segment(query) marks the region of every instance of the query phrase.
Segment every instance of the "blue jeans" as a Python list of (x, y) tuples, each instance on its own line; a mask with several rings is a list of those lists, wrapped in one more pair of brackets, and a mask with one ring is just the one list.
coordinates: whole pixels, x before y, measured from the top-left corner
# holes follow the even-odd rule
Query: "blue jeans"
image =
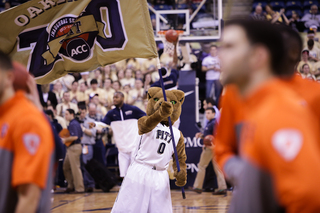
[[(92, 177), (85, 168), (84, 164), (88, 164), (86, 163), (93, 158), (93, 146), (91, 145), (86, 145), (88, 148), (88, 153), (86, 154), (82, 154), (82, 159), (83, 163), (82, 167), (83, 179), (85, 188), (89, 188), (90, 187), (94, 188), (95, 187), (95, 183), (93, 178)], [(83, 146), (85, 146), (84, 144)]]
[[(219, 104), (220, 97), (222, 90), (222, 86), (219, 80), (218, 79), (216, 80), (206, 80), (206, 98), (211, 97), (215, 100), (217, 107)], [(213, 87), (214, 89), (214, 94), (212, 91)]]

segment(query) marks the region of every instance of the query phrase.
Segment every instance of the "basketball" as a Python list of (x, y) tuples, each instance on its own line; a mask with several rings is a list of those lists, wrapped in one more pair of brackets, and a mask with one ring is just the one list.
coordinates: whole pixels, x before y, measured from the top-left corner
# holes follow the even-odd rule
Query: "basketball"
[(203, 139), (203, 144), (206, 146), (212, 146), (214, 138), (214, 136), (212, 135), (208, 135), (204, 137), (206, 138)]
[(29, 76), (29, 74), (25, 66), (21, 64), (18, 62), (14, 61), (13, 64), (13, 68), (14, 77), (13, 86), (15, 90), (15, 91), (20, 90), (22, 90), (28, 92), (29, 90), (27, 85), (27, 81)]
[(178, 40), (179, 35), (178, 34), (175, 30), (168, 30), (165, 35), (165, 37), (167, 41), (172, 43)]

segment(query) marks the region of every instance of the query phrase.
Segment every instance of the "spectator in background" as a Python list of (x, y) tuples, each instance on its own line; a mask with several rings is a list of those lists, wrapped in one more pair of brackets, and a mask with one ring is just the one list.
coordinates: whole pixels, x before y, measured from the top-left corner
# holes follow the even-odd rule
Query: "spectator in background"
[(117, 71), (118, 69), (118, 71), (126, 69), (126, 60), (122, 60), (120, 61), (119, 61), (114, 64), (116, 68)]
[(63, 91), (61, 82), (58, 80), (56, 80), (54, 84), (52, 92), (53, 91), (55, 93), (58, 103), (61, 103), (62, 101), (64, 91)]
[(318, 9), (317, 5), (312, 5), (311, 8), (310, 13), (304, 15), (302, 19), (301, 18), (302, 23), (303, 21), (305, 26), (308, 30), (310, 27), (310, 26), (314, 25), (318, 27), (319, 27), (320, 18), (320, 14), (318, 14)]
[(141, 69), (144, 75), (145, 74), (150, 73), (157, 72), (157, 62), (156, 58), (149, 58), (143, 62)]
[(105, 94), (104, 90), (98, 87), (98, 81), (96, 79), (92, 79), (90, 82), (91, 87), (92, 88), (86, 91), (87, 96), (91, 97), (92, 96), (96, 94), (98, 94), (99, 102), (99, 104), (105, 105), (105, 101), (103, 97), (105, 96)]
[(116, 107), (108, 112), (106, 116), (104, 117), (103, 122), (107, 124), (107, 125), (111, 125), (115, 142), (119, 151), (118, 160), (119, 163), (120, 177), (124, 177), (131, 162), (131, 156), (137, 144), (137, 141), (139, 137), (138, 132), (137, 120), (141, 117), (147, 115), (143, 111), (136, 107), (124, 103), (124, 96), (122, 92), (115, 92), (113, 99), (114, 104)]
[(48, 106), (47, 109), (47, 110), (51, 110), (52, 111), (54, 115), (54, 119), (56, 119), (58, 123), (62, 126), (63, 129), (67, 129), (67, 124), (65, 118), (62, 117), (57, 115), (57, 112), (56, 107), (55, 107), (51, 105), (52, 106)]
[(101, 69), (100, 67), (93, 71), (94, 73), (94, 78), (92, 79), (96, 79), (98, 83), (98, 87), (101, 88), (103, 87), (103, 81), (102, 76), (103, 78)]
[(105, 100), (105, 104), (106, 108), (111, 109), (112, 103), (113, 95), (115, 91), (112, 87), (112, 83), (113, 83), (111, 79), (110, 78), (106, 78), (104, 82), (104, 86), (105, 94), (104, 98)]
[(297, 67), (297, 71), (300, 73), (302, 73), (302, 67), (304, 64), (308, 64), (310, 69), (312, 69), (312, 65), (309, 61), (308, 58), (309, 60), (309, 50), (306, 49), (302, 51), (302, 55), (301, 59), (303, 59), (298, 63)]
[(121, 91), (121, 85), (120, 81), (115, 81), (112, 83), (112, 87), (115, 91), (116, 92)]
[(319, 42), (319, 36), (317, 35), (317, 31), (318, 27), (316, 25), (312, 25), (311, 27), (310, 25), (310, 31), (311, 29), (314, 33), (314, 37), (312, 38), (315, 42)]
[(70, 96), (71, 102), (75, 103), (76, 105), (78, 102), (78, 101), (77, 97), (79, 96), (78, 93), (78, 87), (79, 85), (77, 81), (73, 81), (71, 87)]
[(77, 93), (77, 101), (80, 102), (86, 102), (87, 104), (89, 97), (86, 93), (87, 89), (87, 87), (86, 82), (82, 81), (84, 82), (79, 83), (79, 91)]
[(320, 73), (320, 61), (317, 62), (312, 65), (314, 66), (309, 68), (313, 68), (309, 70), (311, 70), (311, 75), (312, 73), (315, 77), (319, 77)]
[(142, 72), (143, 71), (137, 70), (135, 73), (135, 79), (141, 79), (142, 80), (144, 78)]
[(97, 111), (102, 114), (104, 115), (107, 114), (107, 110), (102, 104), (101, 106), (99, 99), (100, 101), (99, 94), (92, 94), (94, 93), (90, 94), (90, 101), (88, 102), (93, 103), (97, 106)]
[(266, 18), (268, 22), (269, 20), (272, 24), (275, 23), (281, 23), (283, 22), (282, 17), (281, 17), (284, 12), (284, 9), (282, 9), (281, 8), (280, 13), (273, 10), (272, 6), (269, 3), (265, 8), (267, 13)]
[(72, 81), (73, 83), (75, 80), (74, 76), (72, 74), (68, 74), (60, 78), (59, 79), (62, 84), (63, 89), (64, 91), (68, 91), (71, 90)]
[(136, 60), (136, 58), (129, 58), (131, 59), (126, 59), (126, 68), (128, 69), (132, 69), (133, 71), (140, 70), (140, 65), (139, 61)]
[(51, 91), (50, 90), (50, 86), (49, 84), (45, 84), (41, 86), (42, 96), (42, 98), (40, 98), (42, 106), (45, 107), (49, 106), (50, 105), (54, 106), (55, 109), (58, 103), (56, 95)]
[(75, 110), (68, 108), (65, 113), (65, 119), (70, 122), (68, 128), (70, 136), (62, 139), (63, 143), (66, 144), (71, 143), (67, 148), (66, 156), (63, 165), (63, 169), (65, 177), (68, 183), (68, 186), (65, 192), (67, 193), (74, 192), (74, 191), (79, 193), (84, 192), (84, 186), (82, 174), (80, 166), (80, 156), (82, 152), (81, 139), (83, 133), (79, 122), (75, 118)]
[(4, 4), (4, 10), (7, 10), (11, 8), (11, 3), (8, 1), (7, 0)]
[(304, 28), (303, 22), (301, 22), (300, 18), (296, 12), (294, 11), (292, 11), (292, 16), (289, 20), (289, 26), (295, 30), (301, 32), (303, 32)]
[(146, 74), (144, 80), (144, 88), (146, 91), (150, 88), (153, 83), (152, 79), (151, 74)]
[[(109, 128), (104, 128), (100, 130), (97, 130), (95, 139), (96, 143), (93, 145), (93, 149), (94, 155), (93, 153), (93, 158), (105, 165), (106, 165), (106, 160), (105, 156), (106, 152), (104, 144), (102, 138), (112, 132), (113, 131), (109, 131)], [(90, 103), (89, 102), (88, 107), (89, 115), (88, 113), (89, 118), (90, 118), (98, 122), (102, 121), (104, 115), (103, 115), (97, 111), (97, 107), (94, 103)]]
[(118, 70), (117, 75), (117, 80), (121, 82), (121, 81), (124, 77), (124, 70)]
[[(85, 164), (93, 158), (93, 146), (95, 143), (96, 132), (97, 130), (93, 126), (95, 120), (92, 119), (88, 117), (86, 106), (79, 108), (80, 113), (79, 118), (80, 124), (81, 122), (81, 127), (83, 132), (83, 136), (81, 142), (83, 151), (82, 154), (82, 160), (84, 164)], [(87, 192), (93, 192), (95, 185), (94, 179), (92, 177), (85, 168), (83, 165), (82, 168), (83, 178), (85, 190)]]
[(314, 40), (310, 39), (309, 39), (307, 43), (307, 48), (306, 48), (309, 52), (309, 56), (308, 60), (309, 60), (311, 64), (313, 64), (319, 60), (320, 52), (319, 48), (316, 47), (315, 44)]
[(73, 109), (77, 114), (78, 110), (78, 106), (75, 104), (71, 102), (70, 96), (70, 92), (64, 92), (63, 95), (63, 102), (57, 105), (57, 115), (60, 115), (58, 116), (64, 117), (65, 113), (66, 110), (69, 109)]
[[(221, 69), (220, 68), (220, 61), (217, 55), (218, 54), (218, 50), (216, 45), (212, 45), (210, 48), (210, 54), (206, 57), (204, 59), (202, 63), (202, 71), (207, 73), (206, 74), (206, 97), (214, 97), (215, 103), (219, 103), (219, 99), (222, 91), (222, 86), (219, 80), (220, 76)], [(214, 90), (214, 91), (211, 90), (215, 89)]]
[(45, 110), (45, 113), (48, 117), (50, 122), (57, 132), (58, 133), (60, 133), (63, 128), (62, 127), (57, 120), (57, 118), (56, 120), (54, 114), (52, 110)]
[(82, 72), (81, 75), (81, 79), (78, 81), (80, 85), (82, 82), (86, 82), (86, 85), (89, 86), (90, 86), (91, 79), (89, 78), (89, 74), (91, 73), (88, 72)]
[(146, 93), (143, 87), (143, 83), (141, 79), (136, 79), (135, 82), (135, 88), (129, 91), (128, 98), (128, 104), (133, 105), (137, 107), (143, 111), (147, 111), (146, 110), (144, 106), (144, 97)]
[(120, 81), (122, 86), (129, 84), (131, 88), (133, 88), (135, 84), (135, 79), (133, 78), (133, 74), (131, 69), (126, 69), (125, 72), (125, 77), (122, 79)]
[[(216, 106), (216, 102), (211, 98), (205, 98), (207, 99), (203, 100), (203, 109), (206, 110), (208, 108), (214, 108), (215, 112), (215, 118), (217, 123), (219, 122), (220, 116), (220, 112)], [(205, 127), (207, 125), (208, 121), (206, 117), (205, 116), (202, 123), (202, 127)]]
[[(213, 167), (216, 174), (218, 188), (216, 192), (213, 192), (214, 195), (225, 195), (227, 187), (226, 182), (224, 176), (217, 163), (213, 160), (212, 151), (213, 146), (208, 146), (204, 145), (200, 158), (198, 165), (198, 169), (199, 169), (193, 186), (193, 190), (198, 193), (202, 193), (202, 189), (206, 171), (206, 168), (210, 162), (211, 161), (212, 161)], [(216, 123), (215, 114), (215, 109), (211, 107), (207, 107), (205, 111), (205, 116), (208, 121), (208, 122), (205, 127), (203, 133), (200, 132), (196, 133), (195, 137), (198, 138), (204, 139), (207, 135), (214, 135), (214, 131)]]
[(304, 42), (303, 46), (306, 47), (307, 47), (307, 44), (310, 39), (314, 40), (315, 42), (315, 46), (318, 48), (320, 48), (320, 44), (317, 40), (316, 42), (316, 37), (315, 37), (316, 35), (314, 31), (312, 30), (308, 30), (307, 33), (305, 40), (304, 38)]
[(129, 104), (128, 99), (129, 93), (131, 89), (130, 85), (128, 84), (124, 86), (123, 89), (123, 94), (128, 98), (125, 99), (125, 103), (128, 104)]
[(112, 77), (111, 76), (111, 70), (112, 66), (111, 65), (107, 65), (103, 67), (101, 67), (101, 68), (104, 74), (104, 79)]
[(302, 78), (306, 79), (310, 79), (312, 80), (314, 79), (313, 76), (310, 71), (310, 68), (308, 64), (304, 64), (302, 67), (302, 71), (301, 74)]
[(263, 13), (263, 9), (261, 5), (257, 5), (255, 8), (255, 10), (250, 16), (251, 19), (256, 20), (260, 20), (258, 21), (264, 20), (266, 19), (265, 15)]

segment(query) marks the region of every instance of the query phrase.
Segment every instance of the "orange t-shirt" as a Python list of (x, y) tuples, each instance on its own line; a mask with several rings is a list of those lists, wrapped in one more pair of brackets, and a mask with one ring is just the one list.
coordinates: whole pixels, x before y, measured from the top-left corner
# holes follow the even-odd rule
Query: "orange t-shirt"
[(50, 167), (54, 149), (53, 133), (49, 123), (44, 114), (40, 111), (28, 100), (26, 98), (23, 92), (19, 91), (10, 99), (0, 106), (0, 160), (11, 166), (11, 168), (6, 167), (4, 172), (0, 165), (1, 174), (0, 176), (8, 176), (0, 178), (11, 179), (11, 187), (15, 188), (17, 185), (32, 183), (37, 185), (43, 190), (46, 186)]
[[(237, 88), (233, 85), (229, 85), (225, 87), (225, 92), (223, 96), (222, 95), (221, 106), (222, 110), (219, 125), (215, 128), (217, 129), (215, 141), (216, 145), (214, 150), (215, 157), (218, 164), (223, 169), (226, 162), (232, 157), (238, 154), (238, 147), (236, 133), (236, 127), (241, 124), (244, 118), (244, 110), (246, 110), (243, 101), (240, 96)], [(298, 75), (294, 75), (293, 78), (278, 80), (286, 86), (291, 89), (305, 101), (312, 111), (317, 118), (320, 124), (320, 84), (316, 82), (305, 79), (303, 79)]]
[(303, 102), (301, 97), (282, 82), (278, 80), (271, 80), (262, 86), (256, 91), (245, 101), (246, 112), (243, 130), (241, 136), (240, 156), (251, 164), (270, 174), (273, 180), (277, 201), (288, 213), (313, 212), (320, 212), (320, 198), (319, 194), (320, 190), (320, 151), (318, 147), (319, 131), (319, 123), (313, 112)]
[(300, 75), (296, 74), (293, 77), (287, 80), (282, 80), (283, 83), (295, 92), (306, 101), (309, 106), (314, 113), (320, 123), (320, 85), (318, 82), (312, 81), (308, 79), (303, 79)]
[(243, 102), (240, 97), (237, 87), (233, 85), (229, 85), (224, 88), (224, 94), (221, 99), (220, 105), (221, 109), (221, 115), (220, 120), (216, 128), (217, 129), (215, 139), (215, 147), (213, 150), (215, 158), (221, 169), (223, 169), (225, 163), (232, 157), (238, 154), (238, 146), (237, 142), (239, 138), (236, 131), (237, 126), (241, 125), (244, 115), (244, 111)]

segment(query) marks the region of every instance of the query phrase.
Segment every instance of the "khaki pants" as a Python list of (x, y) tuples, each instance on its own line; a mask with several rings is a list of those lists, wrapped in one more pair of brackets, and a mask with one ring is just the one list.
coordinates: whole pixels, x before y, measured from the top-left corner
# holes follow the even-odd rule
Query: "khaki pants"
[(217, 178), (218, 190), (228, 189), (227, 188), (226, 182), (224, 176), (217, 163), (213, 160), (212, 151), (210, 148), (204, 148), (201, 154), (199, 163), (198, 164), (198, 171), (193, 187), (198, 189), (202, 189), (205, 176), (206, 167), (207, 167), (210, 162), (211, 161), (212, 161), (214, 170)]
[(80, 157), (82, 150), (82, 145), (80, 144), (75, 144), (67, 148), (66, 156), (64, 161), (63, 168), (64, 174), (66, 179), (68, 183), (68, 188), (73, 189), (73, 188), (78, 192), (82, 192), (84, 191), (84, 187), (83, 178), (80, 166)]

